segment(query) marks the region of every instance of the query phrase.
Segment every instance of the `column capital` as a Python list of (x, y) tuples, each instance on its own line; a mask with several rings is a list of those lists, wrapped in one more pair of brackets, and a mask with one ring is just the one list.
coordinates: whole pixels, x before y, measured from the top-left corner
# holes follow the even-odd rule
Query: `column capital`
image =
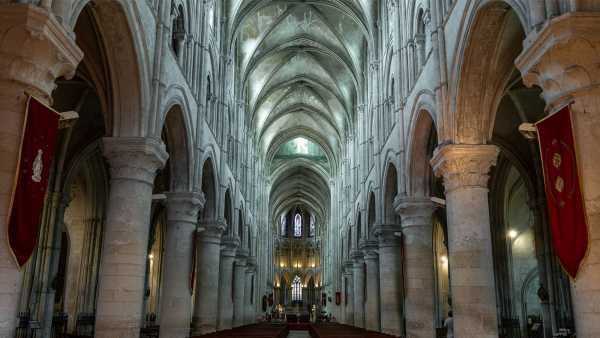
[(401, 218), (401, 223), (402, 229), (413, 226), (418, 226), (431, 224), (431, 218), (435, 209), (435, 205), (430, 199), (422, 197), (411, 197), (405, 196), (394, 200), (394, 207), (395, 211)]
[(237, 249), (236, 260), (240, 262), (244, 261), (243, 262), (243, 264), (245, 267), (249, 253), (247, 249), (241, 247)]
[(550, 105), (559, 105), (569, 102), (577, 92), (596, 87), (600, 84), (600, 56), (597, 52), (600, 48), (600, 13), (594, 12), (570, 12), (550, 20), (541, 31), (530, 33), (525, 42), (525, 48), (516, 60), (516, 67), (522, 72), (524, 83), (528, 86), (538, 85), (542, 88), (545, 101)]
[(343, 263), (344, 267), (344, 273), (347, 274), (352, 274), (352, 271), (354, 264), (352, 260), (348, 260)]
[(396, 235), (402, 231), (401, 226), (396, 224), (376, 224), (374, 227), (374, 234), (378, 239), (379, 243), (379, 247), (392, 247), (401, 245), (400, 237)]
[(162, 168), (165, 164), (168, 158), (164, 143), (160, 139), (139, 137), (107, 137), (103, 139), (103, 147), (104, 157), (108, 160), (110, 167), (111, 179), (137, 180), (152, 185), (156, 176), (157, 170)]
[(360, 250), (353, 250), (351, 253), (351, 257), (354, 264), (357, 264), (362, 262), (363, 260), (364, 262), (364, 255), (362, 251)]
[(208, 241), (214, 243), (220, 243), (222, 235), (226, 228), (226, 223), (222, 218), (217, 220), (202, 220), (199, 224), (198, 238), (203, 242), (207, 242)]
[(235, 236), (227, 235), (222, 237), (221, 242), (222, 249), (221, 250), (221, 254), (227, 256), (231, 256), (235, 257), (236, 255), (237, 248), (239, 247), (240, 243), (239, 239)]
[(83, 58), (83, 53), (78, 47), (72, 37), (56, 19), (53, 15), (46, 10), (38, 6), (23, 4), (12, 4), (2, 6), (0, 10), (0, 33), (2, 37), (0, 44), (0, 88), (5, 93), (16, 84), (19, 91), (26, 89), (47, 102), (51, 102), (51, 94), (56, 86), (55, 79), (61, 77), (69, 79), (73, 77), (79, 63)]
[(257, 260), (255, 256), (249, 256), (246, 261), (246, 265), (250, 268), (255, 268), (257, 264)]
[(364, 258), (365, 262), (373, 262), (378, 261), (379, 257), (378, 251), (376, 250), (365, 250), (364, 254)]
[(193, 192), (167, 192), (167, 221), (191, 223), (196, 224), (198, 220), (198, 212), (203, 208), (205, 201), (204, 194)]
[(364, 258), (365, 261), (371, 259), (376, 259), (378, 258), (378, 254), (379, 242), (375, 240), (366, 240), (361, 242), (360, 248), (362, 251)]
[(460, 188), (471, 187), (487, 188), (487, 184), (489, 179), (489, 171), (496, 163), (499, 152), (499, 148), (493, 145), (446, 145), (436, 149), (431, 160), (431, 164), (437, 177), (443, 176), (445, 189), (447, 193)]

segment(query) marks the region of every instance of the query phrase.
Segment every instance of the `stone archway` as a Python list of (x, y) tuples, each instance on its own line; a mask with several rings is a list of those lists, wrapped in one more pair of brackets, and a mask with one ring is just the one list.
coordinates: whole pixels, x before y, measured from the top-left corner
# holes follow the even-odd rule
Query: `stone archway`
[(212, 158), (207, 158), (204, 162), (202, 169), (202, 191), (204, 195), (205, 201), (204, 207), (201, 214), (200, 219), (203, 220), (209, 220), (216, 221), (218, 217), (217, 210), (217, 183), (215, 173), (215, 169)]
[(458, 144), (484, 144), (488, 141), (495, 111), (502, 93), (511, 77), (515, 59), (521, 52), (521, 46), (511, 43), (517, 39), (523, 40), (524, 30), (517, 12), (508, 4), (502, 1), (495, 1), (484, 5), (476, 11), (470, 24), (465, 46), (461, 56), (463, 61), (457, 71), (458, 86), (455, 95), (455, 103), (452, 129), (448, 138)]

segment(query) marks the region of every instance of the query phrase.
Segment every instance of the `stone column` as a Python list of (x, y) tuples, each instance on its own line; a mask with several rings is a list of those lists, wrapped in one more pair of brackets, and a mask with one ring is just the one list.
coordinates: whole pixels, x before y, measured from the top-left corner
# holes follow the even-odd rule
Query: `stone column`
[(203, 207), (205, 200), (203, 194), (188, 192), (167, 193), (167, 227), (163, 266), (164, 270), (162, 290), (160, 305), (160, 332), (161, 336), (176, 338), (185, 338), (189, 336), (191, 316), (191, 301), (190, 276), (193, 268), (192, 264), (193, 246), (193, 236), (195, 236), (199, 210)]
[(202, 335), (215, 332), (217, 328), (217, 317), (219, 278), (219, 266), (221, 246), (221, 235), (226, 227), (223, 221), (219, 220), (200, 223), (205, 230), (197, 234), (197, 239), (198, 247), (196, 296), (194, 314), (192, 320), (193, 335)]
[(524, 51), (515, 62), (522, 73), (524, 82), (527, 86), (538, 85), (543, 89), (543, 96), (550, 112), (573, 100), (572, 109), (573, 130), (583, 196), (587, 217), (589, 232), (589, 250), (588, 255), (581, 266), (576, 281), (572, 283), (572, 295), (576, 325), (577, 337), (583, 338), (600, 337), (600, 308), (597, 303), (600, 298), (600, 175), (598, 175), (598, 163), (600, 163), (600, 152), (597, 145), (600, 137), (600, 58), (598, 51), (600, 47), (600, 13), (576, 12), (556, 17), (535, 36), (527, 39)]
[(256, 269), (256, 257), (249, 257), (247, 261), (245, 274), (246, 274), (245, 280), (244, 299), (244, 323), (247, 325), (252, 324), (255, 320), (255, 316), (253, 304), (253, 280)]
[(375, 233), (378, 238), (379, 243), (379, 263), (381, 306), (381, 332), (400, 337), (403, 333), (403, 322), (402, 289), (403, 285), (402, 274), (401, 242), (399, 237), (395, 235), (402, 229), (397, 225), (379, 225), (375, 227)]
[(364, 257), (361, 251), (356, 251), (352, 253), (353, 265), (353, 274), (354, 296), (354, 326), (361, 328), (365, 327), (364, 321), (365, 319), (365, 268)]
[(109, 163), (111, 180), (100, 267), (95, 333), (98, 338), (121, 338), (138, 336), (142, 319), (142, 308), (144, 293), (148, 246), (150, 215), (153, 185), (157, 169), (164, 165), (168, 157), (163, 143), (158, 139), (131, 137), (107, 138), (103, 139), (105, 156)]
[(233, 323), (233, 327), (239, 327), (244, 325), (244, 315), (245, 317), (244, 302), (245, 298), (244, 295), (245, 287), (245, 283), (246, 277), (245, 276), (246, 268), (247, 250), (239, 250), (237, 255), (235, 264), (234, 269), (234, 306)]
[(396, 212), (401, 217), (404, 251), (405, 299), (406, 337), (423, 338), (435, 337), (433, 301), (435, 297), (434, 280), (433, 235), (432, 216), (434, 209), (433, 203), (428, 199), (403, 198), (394, 203)]
[(232, 328), (233, 324), (233, 274), (234, 272), (235, 254), (240, 241), (236, 237), (228, 236), (222, 239), (221, 253), (219, 273), (219, 305), (218, 312), (217, 331), (227, 330)]
[(380, 302), (379, 259), (377, 250), (378, 246), (377, 242), (366, 242), (363, 248), (366, 271), (366, 285), (365, 320), (365, 328), (370, 331), (378, 332), (381, 330), (380, 323)]
[(62, 77), (71, 78), (74, 74), (77, 66), (83, 55), (71, 37), (47, 10), (31, 5), (5, 4), (0, 6), (0, 34), (2, 38), (0, 42), (0, 112), (3, 121), (0, 125), (0, 139), (2, 140), (0, 178), (0, 337), (13, 337), (16, 324), (17, 311), (22, 281), (22, 274), (17, 267), (8, 244), (6, 220), (15, 176), (27, 100), (25, 90), (37, 96), (46, 103), (51, 103), (51, 94), (55, 87), (55, 78)]
[(346, 261), (344, 268), (345, 285), (345, 289), (342, 295), (345, 299), (342, 299), (342, 301), (345, 306), (345, 324), (350, 325), (354, 325), (354, 303), (353, 296), (354, 292), (353, 283), (353, 261)]
[(450, 268), (455, 337), (476, 337), (487, 338), (498, 337), (497, 311), (496, 304), (494, 272), (487, 186), (489, 178), (489, 170), (495, 163), (500, 149), (492, 145), (449, 145), (437, 149), (431, 162), (437, 176), (443, 176), (446, 195)]

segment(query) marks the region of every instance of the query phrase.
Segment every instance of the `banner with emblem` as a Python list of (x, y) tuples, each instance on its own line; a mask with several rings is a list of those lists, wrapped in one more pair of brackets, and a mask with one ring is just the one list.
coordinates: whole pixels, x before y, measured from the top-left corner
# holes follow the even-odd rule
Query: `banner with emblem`
[(561, 264), (566, 272), (574, 279), (576, 278), (579, 268), (586, 255), (588, 248), (588, 230), (586, 220), (585, 208), (582, 197), (572, 125), (570, 107), (567, 106), (558, 112), (536, 123), (544, 173), (544, 178), (549, 218), (554, 248)]
[(31, 96), (27, 104), (17, 165), (11, 200), (8, 212), (8, 240), (15, 259), (19, 267), (25, 265), (34, 251), (37, 244), (40, 221), (45, 199), (48, 183), (50, 167), (54, 156), (58, 134), (60, 115)]

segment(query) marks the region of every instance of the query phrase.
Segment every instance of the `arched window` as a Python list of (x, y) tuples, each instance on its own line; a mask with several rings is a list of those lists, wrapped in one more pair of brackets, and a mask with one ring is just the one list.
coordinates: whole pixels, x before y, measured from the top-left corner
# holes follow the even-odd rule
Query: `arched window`
[(294, 236), (297, 237), (301, 237), (302, 235), (302, 217), (298, 212), (295, 216), (294, 221)]
[(287, 227), (285, 214), (282, 214), (280, 218), (281, 234), (281, 236), (286, 236), (287, 234)]
[(312, 213), (310, 219), (310, 224), (309, 235), (312, 236), (310, 237), (315, 236), (315, 217)]
[(293, 281), (292, 284), (292, 301), (301, 301), (302, 299), (302, 286), (301, 281), (299, 276), (296, 276)]

